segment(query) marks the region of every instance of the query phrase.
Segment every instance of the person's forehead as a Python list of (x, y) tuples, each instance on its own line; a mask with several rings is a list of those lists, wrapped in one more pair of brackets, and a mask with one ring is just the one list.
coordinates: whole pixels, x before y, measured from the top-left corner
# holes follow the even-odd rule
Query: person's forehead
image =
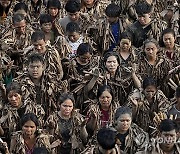
[(163, 131), (162, 134), (172, 134), (172, 135), (176, 134), (176, 130), (174, 129), (170, 131)]

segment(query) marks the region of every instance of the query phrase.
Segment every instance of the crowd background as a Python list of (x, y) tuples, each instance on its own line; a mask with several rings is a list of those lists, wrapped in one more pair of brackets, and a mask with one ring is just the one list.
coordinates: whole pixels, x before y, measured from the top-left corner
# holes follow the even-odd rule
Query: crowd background
[(180, 25), (180, 0), (43, 0), (0, 0), (0, 139), (0, 153), (5, 154), (142, 154), (180, 154), (180, 149)]

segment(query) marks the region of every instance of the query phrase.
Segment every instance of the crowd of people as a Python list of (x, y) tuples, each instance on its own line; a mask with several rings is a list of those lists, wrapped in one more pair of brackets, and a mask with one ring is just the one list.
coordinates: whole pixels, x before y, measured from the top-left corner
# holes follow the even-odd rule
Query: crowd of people
[(0, 0), (0, 153), (5, 154), (180, 154), (180, 0), (174, 0)]

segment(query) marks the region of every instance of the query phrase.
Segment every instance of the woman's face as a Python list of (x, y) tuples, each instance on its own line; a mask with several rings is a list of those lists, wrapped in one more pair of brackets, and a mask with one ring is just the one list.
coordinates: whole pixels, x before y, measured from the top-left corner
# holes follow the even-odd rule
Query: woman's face
[(110, 56), (109, 58), (108, 56), (106, 63), (105, 63), (107, 70), (111, 73), (117, 72), (116, 71), (119, 65), (116, 57), (114, 56)]
[(151, 85), (147, 86), (144, 90), (145, 97), (148, 99), (152, 99), (154, 96), (157, 90), (155, 86)]
[(156, 57), (157, 51), (158, 53), (158, 49), (156, 45), (157, 44), (152, 43), (154, 42), (148, 42), (150, 43), (146, 43), (145, 46), (145, 53), (147, 56), (148, 57)]
[(73, 107), (73, 102), (69, 99), (65, 100), (60, 106), (60, 109), (62, 116), (67, 117), (69, 117), (71, 115), (74, 105)]
[(8, 94), (8, 100), (11, 105), (12, 106), (16, 108), (17, 108), (21, 106), (21, 95), (13, 91), (10, 91)]
[(100, 102), (102, 108), (109, 108), (110, 105), (112, 100), (112, 94), (111, 96), (110, 92), (106, 91), (104, 91), (99, 98), (99, 102)]
[(35, 133), (37, 129), (37, 127), (33, 121), (30, 120), (28, 121), (23, 125), (22, 129), (23, 133), (26, 137), (30, 137), (34, 136)]
[(124, 132), (128, 131), (129, 127), (130, 128), (132, 120), (131, 116), (127, 113), (126, 114), (122, 114), (117, 120), (117, 124), (116, 129), (120, 132)]
[(172, 49), (170, 48), (174, 48), (175, 39), (173, 34), (169, 33), (165, 34), (163, 36), (163, 41), (166, 47)]
[(56, 17), (57, 16), (59, 11), (58, 8), (52, 7), (49, 8), (49, 13), (52, 17)]

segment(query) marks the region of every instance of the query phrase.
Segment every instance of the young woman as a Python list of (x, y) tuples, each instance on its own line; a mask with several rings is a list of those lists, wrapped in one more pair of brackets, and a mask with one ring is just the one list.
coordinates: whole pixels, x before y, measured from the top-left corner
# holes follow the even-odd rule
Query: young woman
[(115, 113), (114, 123), (114, 127), (117, 132), (117, 139), (119, 139), (121, 144), (120, 145), (120, 149), (126, 153), (130, 154), (134, 154), (138, 151), (140, 151), (144, 149), (145, 147), (149, 142), (148, 134), (145, 132), (139, 127), (136, 124), (132, 123), (132, 112), (130, 108), (128, 107), (121, 107), (117, 109)]
[(50, 152), (51, 149), (48, 135), (46, 135), (43, 131), (38, 129), (39, 123), (37, 117), (32, 113), (27, 113), (29, 114), (25, 114), (21, 119), (21, 127), (22, 125), (21, 131), (15, 132), (12, 137), (11, 140), (10, 149), (10, 153), (17, 154), (21, 153), (22, 154), (33, 154), (33, 151), (35, 147), (46, 147), (46, 149)]
[(155, 127), (154, 122), (153, 124), (153, 119), (155, 116), (155, 114), (157, 114), (160, 112), (167, 112), (171, 105), (171, 104), (163, 93), (162, 91), (157, 89), (157, 85), (155, 81), (152, 77), (148, 77), (144, 79), (143, 84), (143, 90), (140, 92), (136, 90), (131, 94), (129, 95), (128, 100), (128, 106), (130, 106), (132, 108), (133, 112), (134, 122), (145, 131), (152, 135), (153, 129), (151, 128)]
[(84, 119), (82, 117), (78, 112), (78, 111), (74, 109), (75, 100), (74, 99), (73, 95), (68, 93), (63, 93), (59, 98), (59, 102), (58, 100), (59, 106), (59, 110), (53, 114), (49, 116), (47, 120), (45, 125), (50, 134), (54, 135), (56, 141), (57, 140), (59, 139), (61, 142), (61, 144), (57, 147), (56, 151), (59, 153), (64, 154), (76, 153), (80, 153), (81, 150), (83, 150), (83, 144), (86, 143), (87, 135)]

